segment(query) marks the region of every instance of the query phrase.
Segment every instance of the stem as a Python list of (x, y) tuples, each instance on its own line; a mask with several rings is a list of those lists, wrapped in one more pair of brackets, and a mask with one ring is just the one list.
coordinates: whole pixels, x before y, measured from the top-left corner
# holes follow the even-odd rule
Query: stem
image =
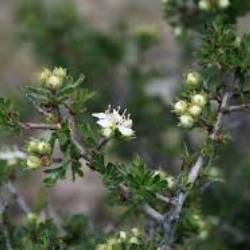
[(18, 194), (16, 189), (12, 183), (10, 182), (9, 181), (7, 185), (6, 183), (6, 187), (9, 192), (13, 195), (13, 197), (23, 212), (27, 215), (29, 214), (31, 210), (24, 199), (23, 198), (20, 194)]
[(4, 214), (7, 208), (7, 203), (5, 203), (2, 199), (1, 197), (0, 200), (0, 211), (1, 219), (1, 223), (0, 223), (5, 240), (6, 246), (6, 250), (13, 250), (11, 243), (9, 230), (8, 229), (8, 225), (6, 223), (4, 216)]
[(29, 123), (31, 122), (24, 123), (20, 122), (19, 124), (21, 128), (27, 130), (31, 129), (46, 130), (59, 130), (61, 129), (61, 125), (59, 123), (57, 124), (53, 124), (49, 125), (51, 124), (34, 123)]
[(224, 110), (225, 113), (229, 113), (241, 111), (245, 110), (249, 110), (250, 112), (250, 103), (246, 103), (244, 104), (243, 104), (231, 106)]

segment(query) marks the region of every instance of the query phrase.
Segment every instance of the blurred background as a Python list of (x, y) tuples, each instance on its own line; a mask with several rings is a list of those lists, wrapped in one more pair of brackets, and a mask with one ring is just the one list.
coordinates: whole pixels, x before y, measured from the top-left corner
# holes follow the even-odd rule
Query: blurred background
[[(110, 145), (108, 149), (111, 158), (126, 161), (138, 153), (147, 163), (152, 169), (162, 169), (174, 175), (180, 170), (181, 163), (180, 150), (185, 151), (185, 142), (193, 151), (205, 137), (199, 129), (187, 133), (178, 128), (176, 119), (171, 110), (171, 105), (175, 101), (181, 86), (183, 74), (192, 67), (192, 53), (188, 53), (183, 43), (178, 43), (170, 27), (165, 20), (160, 0), (77, 0), (73, 1), (59, 0), (22, 0), (16, 1), (0, 0), (0, 94), (12, 98), (18, 106), (24, 120), (35, 121), (36, 115), (25, 98), (21, 88), (25, 85), (32, 84), (38, 72), (44, 67), (61, 66), (66, 67), (73, 76), (83, 72), (86, 77), (85, 85), (96, 93), (95, 102), (89, 104), (90, 111), (103, 111), (108, 105), (126, 107), (132, 115), (137, 138), (129, 143)], [(239, 114), (234, 116), (226, 123), (232, 134), (233, 141), (221, 151), (214, 167), (214, 174), (218, 175), (218, 183), (210, 185), (204, 189), (202, 196), (202, 210), (207, 217), (219, 218), (222, 222), (217, 231), (212, 233), (213, 246), (198, 249), (250, 249), (250, 125), (250, 116)], [(69, 214), (80, 213), (86, 214), (92, 223), (110, 231), (116, 222), (116, 210), (109, 205), (106, 191), (99, 176), (91, 171), (85, 170), (85, 178), (74, 182), (69, 178), (50, 190), (48, 198), (53, 207), (54, 213), (63, 217)], [(19, 190), (25, 197), (31, 207), (35, 207), (38, 201), (48, 191), (42, 187), (43, 172), (30, 175), (24, 174), (16, 184)], [(15, 144), (21, 148), (25, 140), (1, 133), (1, 145), (2, 150)], [(250, 17), (246, 16), (238, 24), (239, 33), (247, 31), (250, 23)], [(27, 139), (32, 134), (24, 134)]]

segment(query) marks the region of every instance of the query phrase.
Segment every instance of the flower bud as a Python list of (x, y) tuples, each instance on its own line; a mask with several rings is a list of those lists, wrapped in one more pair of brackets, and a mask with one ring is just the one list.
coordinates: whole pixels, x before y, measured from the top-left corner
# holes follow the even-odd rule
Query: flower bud
[(198, 8), (203, 11), (210, 11), (212, 6), (211, 5), (210, 1), (208, 0), (200, 0), (198, 4)]
[(194, 119), (189, 115), (182, 115), (180, 118), (180, 125), (185, 128), (191, 128), (194, 124)]
[(196, 94), (192, 96), (192, 103), (202, 107), (206, 105), (207, 101), (207, 99), (205, 95), (203, 94)]
[(202, 80), (202, 79), (199, 73), (197, 72), (191, 72), (187, 74), (186, 83), (189, 86), (193, 88), (195, 88), (199, 86)]
[(177, 37), (181, 37), (183, 34), (183, 28), (180, 26), (176, 26), (173, 31), (174, 35)]
[(119, 235), (120, 239), (125, 240), (126, 240), (127, 236), (126, 232), (122, 231), (120, 231)]
[(53, 75), (54, 75), (61, 78), (65, 78), (67, 74), (67, 70), (61, 67), (56, 67), (53, 71)]
[(176, 114), (184, 114), (182, 113), (186, 112), (188, 105), (186, 101), (181, 100), (177, 102), (176, 102), (174, 106), (174, 110)]
[(42, 155), (46, 154), (50, 154), (51, 152), (51, 147), (49, 143), (44, 141), (40, 141), (37, 146), (38, 152), (38, 153)]
[(194, 117), (198, 117), (202, 112), (202, 110), (201, 106), (195, 105), (191, 105), (188, 110), (189, 114), (193, 116)]
[(236, 47), (240, 47), (242, 40), (243, 39), (239, 36), (237, 36), (235, 40), (235, 43), (234, 43)]
[(218, 0), (218, 7), (221, 9), (225, 9), (229, 7), (230, 5), (230, 0)]
[(132, 234), (136, 237), (140, 236), (140, 230), (137, 228), (132, 228), (131, 230)]
[(30, 224), (36, 225), (38, 223), (38, 219), (37, 215), (33, 213), (29, 213), (27, 216), (27, 219)]
[(61, 87), (61, 86), (63, 82), (62, 78), (55, 75), (51, 75), (47, 80), (45, 84), (45, 87), (51, 90), (55, 90)]
[(37, 151), (38, 145), (38, 141), (34, 139), (33, 139), (29, 141), (27, 147), (27, 152), (30, 153), (36, 153)]
[(168, 176), (164, 179), (166, 179), (168, 186), (169, 189), (172, 190), (176, 187), (176, 181), (174, 177), (172, 176)]
[(45, 68), (40, 74), (39, 78), (41, 82), (43, 82), (47, 81), (47, 80), (51, 75), (51, 71), (49, 69)]
[(131, 237), (129, 240), (129, 244), (138, 245), (140, 244), (140, 242), (138, 238), (136, 237)]
[(39, 157), (35, 156), (28, 156), (27, 161), (27, 168), (30, 169), (36, 169), (41, 167), (42, 163), (41, 159)]

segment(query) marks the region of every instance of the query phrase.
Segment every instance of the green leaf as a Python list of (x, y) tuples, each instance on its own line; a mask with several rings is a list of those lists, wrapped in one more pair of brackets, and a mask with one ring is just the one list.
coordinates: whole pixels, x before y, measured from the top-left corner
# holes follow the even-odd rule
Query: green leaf
[(0, 129), (3, 130), (18, 130), (19, 115), (17, 111), (14, 108), (13, 104), (8, 100), (4, 98), (0, 98)]

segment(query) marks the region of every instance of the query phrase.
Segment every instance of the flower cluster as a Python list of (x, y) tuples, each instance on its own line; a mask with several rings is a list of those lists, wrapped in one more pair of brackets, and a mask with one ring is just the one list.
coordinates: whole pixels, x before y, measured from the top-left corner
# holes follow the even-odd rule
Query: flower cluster
[(119, 109), (113, 109), (113, 111), (109, 105), (109, 108), (103, 113), (93, 113), (92, 116), (96, 118), (98, 118), (97, 124), (102, 128), (102, 133), (105, 137), (109, 138), (114, 135), (114, 134), (117, 130), (122, 136), (126, 137), (130, 137), (134, 135), (134, 131), (132, 128), (133, 123), (131, 119), (129, 113), (127, 116), (126, 111), (126, 110), (122, 113), (120, 113), (120, 107), (117, 108)]
[(210, 11), (214, 9), (225, 9), (229, 7), (230, 5), (230, 0), (218, 0), (214, 1), (210, 0), (201, 0), (198, 2), (198, 6), (200, 10), (205, 11)]
[(50, 156), (52, 151), (51, 147), (49, 143), (42, 139), (32, 139), (27, 143), (27, 147), (26, 150), (28, 154), (27, 159), (27, 168), (30, 169), (36, 169), (42, 166), (46, 166), (50, 165)]
[(40, 81), (43, 87), (53, 91), (56, 90), (62, 86), (65, 79), (67, 75), (67, 70), (61, 67), (55, 67), (53, 71), (51, 71), (48, 69), (47, 68), (43, 70), (40, 74)]
[(207, 99), (205, 94), (201, 92), (197, 92), (197, 90), (200, 86), (202, 81), (202, 79), (199, 73), (195, 72), (189, 72), (191, 73), (187, 74), (186, 80), (186, 84), (187, 88), (194, 90), (195, 90), (194, 94), (191, 96), (190, 100), (180, 100), (175, 103), (174, 107), (174, 111), (179, 117), (180, 125), (183, 127), (187, 128), (191, 128), (198, 119), (202, 113), (203, 109), (207, 102)]
[(133, 247), (135, 247), (139, 245), (142, 245), (142, 235), (139, 230), (140, 229), (134, 228), (129, 232), (121, 231), (120, 230), (118, 237), (113, 237), (109, 239), (103, 244), (98, 245), (96, 249), (97, 250), (102, 250), (121, 249), (133, 249)]

